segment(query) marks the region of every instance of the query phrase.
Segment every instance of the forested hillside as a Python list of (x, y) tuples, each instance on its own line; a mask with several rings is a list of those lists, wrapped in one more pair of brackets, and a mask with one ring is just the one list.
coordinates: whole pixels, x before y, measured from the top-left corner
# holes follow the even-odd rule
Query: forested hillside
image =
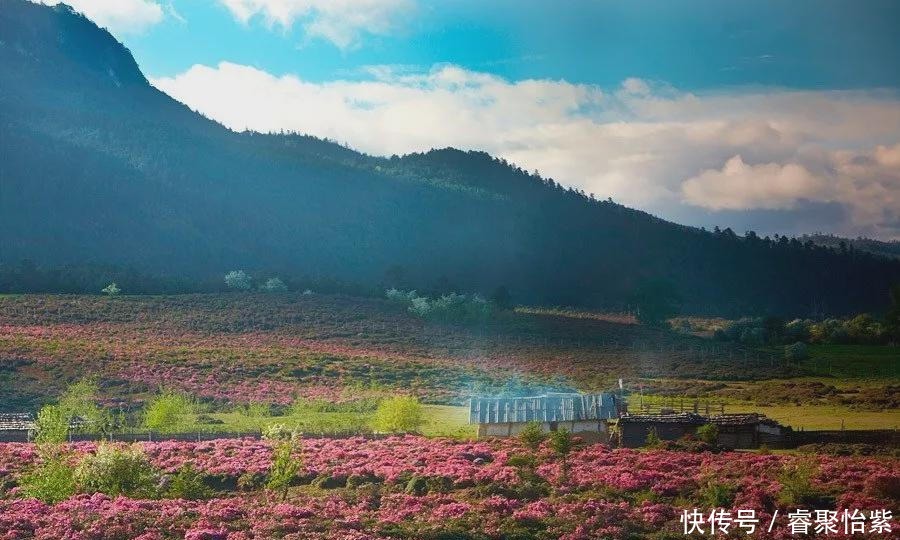
[[(197, 114), (150, 86), (127, 49), (106, 32), (64, 6), (47, 7), (20, 0), (0, 0), (0, 264), (0, 292), (29, 289), (30, 272), (62, 265), (89, 268), (113, 265), (147, 277), (134, 292), (153, 292), (160, 276), (192, 284), (217, 282), (230, 268), (285, 277), (312, 276), (376, 289), (384, 285), (438, 292), (454, 290), (486, 293), (505, 285), (518, 303), (604, 307), (625, 305), (644, 280), (662, 278), (672, 281), (689, 311), (722, 314), (764, 313), (799, 315), (883, 310), (888, 303), (888, 287), (900, 279), (900, 262), (855, 250), (836, 250), (781, 237), (771, 240), (725, 231), (709, 232), (673, 224), (608, 201), (598, 201), (481, 153), (445, 149), (393, 158), (370, 157), (327, 141), (300, 135), (235, 133)], [(46, 279), (30, 288), (53, 288)]]

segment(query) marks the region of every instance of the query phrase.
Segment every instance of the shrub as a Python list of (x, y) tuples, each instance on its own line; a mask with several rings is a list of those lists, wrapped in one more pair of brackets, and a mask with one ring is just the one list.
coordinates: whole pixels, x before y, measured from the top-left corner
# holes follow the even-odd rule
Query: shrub
[(284, 282), (278, 277), (274, 277), (268, 279), (264, 284), (260, 286), (260, 290), (267, 293), (279, 293), (286, 292), (288, 289)]
[(659, 447), (662, 443), (662, 441), (658, 434), (657, 430), (652, 426), (648, 431), (645, 441), (645, 446), (649, 448), (654, 448)]
[(106, 443), (101, 443), (94, 454), (87, 454), (75, 470), (75, 480), (79, 490), (86, 493), (103, 493), (113, 497), (122, 495), (134, 498), (150, 498), (154, 493), (158, 475), (141, 449), (135, 445), (123, 448)]
[(236, 290), (248, 290), (252, 288), (252, 278), (242, 270), (234, 270), (227, 273), (224, 278), (224, 282), (228, 288)]
[(382, 401), (376, 410), (372, 422), (373, 427), (376, 431), (393, 433), (408, 432), (415, 432), (425, 423), (424, 410), (416, 397), (408, 396), (395, 396)]
[(55, 405), (48, 405), (41, 408), (38, 414), (36, 423), (37, 427), (37, 434), (35, 440), (38, 443), (61, 443), (66, 441), (68, 433), (69, 421), (61, 406)]
[(808, 346), (804, 343), (799, 341), (784, 347), (784, 356), (786, 360), (793, 361), (800, 361), (805, 360), (809, 357), (808, 350)]
[(413, 299), (417, 298), (417, 294), (415, 290), (405, 292), (395, 288), (391, 288), (385, 291), (386, 299), (396, 302), (404, 304), (408, 306), (412, 303)]
[(30, 471), (22, 475), (19, 481), (23, 496), (35, 498), (47, 503), (55, 503), (67, 499), (75, 493), (76, 487), (74, 471), (70, 463), (70, 457), (66, 454), (53, 447), (42, 447), (40, 451), (41, 462)]
[(442, 322), (471, 323), (483, 322), (493, 315), (495, 306), (477, 294), (468, 295), (464, 294), (452, 293), (433, 299), (416, 295), (416, 291), (406, 292), (391, 288), (386, 291), (386, 297), (390, 300), (406, 305), (409, 312), (418, 317)]
[(261, 431), (262, 438), (267, 440), (278, 441), (282, 441), (289, 440), (295, 437), (295, 432), (285, 424), (281, 423), (273, 423), (265, 426)]
[(270, 490), (280, 493), (282, 501), (286, 498), (288, 490), (291, 484), (297, 477), (301, 464), (300, 460), (294, 457), (298, 444), (295, 439), (278, 443), (273, 452), (272, 463), (267, 482), (266, 487)]
[(420, 476), (414, 476), (406, 483), (405, 491), (407, 494), (419, 496), (424, 495), (428, 492), (427, 479)]
[(117, 285), (115, 282), (111, 283), (100, 291), (108, 296), (115, 296), (121, 293), (121, 289)]
[(525, 446), (533, 451), (537, 450), (544, 439), (545, 435), (539, 422), (528, 422), (519, 435), (519, 438), (523, 444)]
[(171, 498), (190, 500), (200, 500), (208, 498), (211, 494), (211, 490), (205, 484), (203, 474), (195, 470), (190, 463), (185, 463), (170, 480), (167, 492), (167, 496)]
[(446, 476), (431, 476), (426, 479), (427, 492), (432, 493), (447, 493), (451, 491), (453, 487), (453, 480)]
[(252, 491), (260, 488), (266, 484), (266, 477), (261, 474), (249, 471), (240, 474), (237, 480), (237, 485), (239, 489), (247, 491)]
[(785, 466), (778, 478), (782, 486), (779, 498), (782, 504), (791, 506), (802, 505), (814, 505), (820, 501), (822, 497), (821, 492), (813, 487), (812, 480), (817, 472), (817, 468), (814, 462), (803, 460)]
[(735, 486), (710, 479), (701, 488), (698, 493), (700, 502), (707, 508), (731, 508), (737, 490)]
[(550, 448), (564, 461), (574, 448), (575, 442), (570, 432), (565, 429), (560, 429), (550, 434)]
[(173, 433), (182, 431), (190, 425), (195, 409), (193, 402), (188, 398), (180, 394), (166, 392), (158, 395), (147, 404), (144, 411), (144, 425), (147, 429), (164, 433)]
[(698, 439), (708, 444), (713, 445), (717, 444), (719, 433), (719, 427), (715, 424), (709, 423), (701, 426), (697, 429), (696, 434)]

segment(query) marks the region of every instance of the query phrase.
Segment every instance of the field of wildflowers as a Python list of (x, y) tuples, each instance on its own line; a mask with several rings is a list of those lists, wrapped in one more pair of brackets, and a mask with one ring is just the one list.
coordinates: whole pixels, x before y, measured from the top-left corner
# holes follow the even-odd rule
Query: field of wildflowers
[(365, 393), (366, 389), (402, 389), (436, 403), (458, 403), (475, 391), (493, 391), (514, 381), (587, 390), (609, 388), (618, 377), (675, 377), (701, 379), (745, 379), (763, 371), (767, 377), (789, 374), (794, 366), (772, 366), (769, 357), (755, 356), (732, 345), (714, 345), (703, 339), (650, 329), (622, 320), (571, 316), (555, 312), (510, 312), (478, 325), (454, 325), (422, 321), (397, 304), (380, 299), (316, 295), (266, 295), (240, 294), (110, 298), (86, 296), (34, 295), (0, 297), (0, 382), (13, 390), (0, 396), (0, 410), (32, 409), (63, 390), (66, 384), (89, 375), (98, 375), (107, 398), (135, 401), (162, 386), (214, 401), (240, 403), (255, 401), (286, 404), (299, 397), (339, 401)]
[[(304, 439), (296, 457), (301, 466), (285, 500), (275, 500), (262, 483), (271, 466), (272, 443), (262, 440), (238, 439), (209, 441), (136, 443), (163, 478), (189, 462), (215, 491), (202, 500), (112, 498), (101, 493), (82, 493), (54, 505), (21, 497), (16, 479), (36, 464), (38, 453), (33, 444), (0, 443), (0, 539), (76, 539), (109, 540), (125, 538), (253, 539), (264, 538), (318, 539), (433, 538), (560, 538), (568, 540), (602, 538), (673, 538), (680, 535), (682, 510), (696, 508), (753, 509), (762, 522), (796, 507), (898, 511), (900, 478), (895, 460), (847, 457), (821, 457), (809, 473), (806, 500), (794, 500), (784, 495), (795, 487), (786, 472), (807, 458), (795, 456), (736, 453), (697, 453), (611, 449), (602, 445), (581, 446), (564, 460), (567, 473), (562, 475), (563, 459), (546, 444), (533, 452), (514, 440), (464, 441), (400, 436), (378, 439)], [(787, 526), (777, 518), (774, 532), (757, 531), (753, 538), (788, 538)], [(93, 442), (70, 445), (72, 460), (96, 450)]]

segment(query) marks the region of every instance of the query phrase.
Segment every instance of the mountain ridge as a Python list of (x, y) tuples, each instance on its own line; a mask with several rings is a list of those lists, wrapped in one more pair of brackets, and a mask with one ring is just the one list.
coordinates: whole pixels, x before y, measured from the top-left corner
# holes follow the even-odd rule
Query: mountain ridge
[(38, 5), (21, 0), (3, 0), (0, 15), (0, 152), (6, 157), (0, 168), (0, 262), (9, 265), (26, 258), (44, 266), (80, 263), (129, 265), (150, 273), (207, 279), (235, 268), (286, 275), (317, 275), (374, 286), (386, 285), (437, 291), (489, 291), (506, 285), (520, 302), (593, 307), (625, 305), (643, 280), (666, 279), (674, 283), (690, 311), (716, 314), (760, 312), (801, 315), (825, 305), (828, 312), (878, 311), (888, 305), (887, 287), (900, 280), (900, 263), (860, 252), (844, 253), (785, 238), (776, 241), (685, 227), (609, 201), (599, 201), (481, 152), (442, 149), (391, 157), (373, 157), (312, 136), (234, 132), (191, 110), (150, 85), (127, 50), (109, 34), (69, 8)]

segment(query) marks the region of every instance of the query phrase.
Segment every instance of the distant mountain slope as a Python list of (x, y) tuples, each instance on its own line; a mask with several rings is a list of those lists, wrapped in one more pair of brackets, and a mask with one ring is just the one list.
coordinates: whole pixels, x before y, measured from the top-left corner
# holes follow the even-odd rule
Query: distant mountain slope
[(63, 6), (49, 7), (18, 0), (0, 0), (0, 241), (0, 262), (8, 264), (27, 258), (40, 264), (103, 263), (130, 265), (145, 272), (209, 279), (233, 268), (289, 274), (326, 276), (373, 286), (385, 284), (428, 290), (490, 291), (505, 284), (518, 302), (601, 307), (625, 304), (641, 280), (661, 277), (673, 280), (691, 311), (721, 314), (760, 313), (807, 314), (812, 310), (839, 313), (882, 309), (890, 283), (900, 282), (900, 263), (860, 252), (844, 253), (784, 238), (777, 242), (682, 227), (610, 202), (593, 200), (481, 153), (447, 149), (389, 159), (367, 156), (332, 143), (305, 136), (235, 133), (195, 113), (149, 85), (128, 51), (107, 32)]
[(804, 241), (810, 240), (817, 245), (823, 246), (835, 249), (839, 251), (853, 249), (895, 259), (900, 259), (900, 241), (882, 241), (866, 238), (859, 238), (851, 239), (839, 237), (834, 235), (816, 234), (805, 235), (800, 239)]

